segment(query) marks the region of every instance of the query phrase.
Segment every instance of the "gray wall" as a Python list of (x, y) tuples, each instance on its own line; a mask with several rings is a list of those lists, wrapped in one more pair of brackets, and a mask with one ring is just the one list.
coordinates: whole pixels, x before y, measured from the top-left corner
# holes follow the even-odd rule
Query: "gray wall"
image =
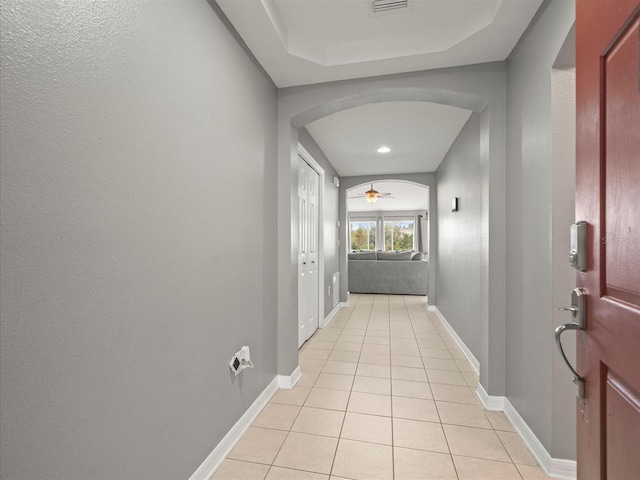
[[(570, 242), (569, 225), (575, 221), (575, 169), (576, 143), (575, 126), (576, 112), (575, 67), (561, 70), (553, 69), (552, 82), (552, 120), (553, 132), (552, 155), (552, 175), (553, 179), (552, 194), (553, 203), (552, 214), (552, 303), (550, 307), (552, 318), (552, 328), (572, 320), (567, 313), (556, 313), (554, 306), (568, 306), (570, 302), (570, 292), (576, 285), (576, 271), (568, 265), (567, 254)], [(569, 380), (566, 367), (558, 350), (553, 347), (552, 412), (552, 450), (561, 458), (573, 458), (576, 443), (575, 386)], [(575, 357), (576, 335), (563, 335), (563, 344), (566, 355), (573, 361)]]
[[(560, 387), (562, 378), (569, 383), (570, 376), (557, 361), (552, 361), (554, 355), (553, 328), (559, 322), (553, 313), (553, 301), (554, 269), (556, 265), (566, 265), (566, 256), (553, 257), (554, 242), (561, 241), (555, 232), (566, 232), (570, 222), (566, 223), (566, 213), (558, 217), (556, 213), (567, 209), (567, 200), (554, 195), (554, 176), (557, 170), (552, 157), (552, 68), (574, 20), (574, 2), (565, 0), (553, 0), (544, 3), (530, 27), (508, 60), (507, 115), (507, 272), (506, 391), (507, 397), (552, 456), (558, 458), (575, 458), (575, 443), (572, 439), (574, 429), (575, 399), (574, 393)], [(563, 306), (568, 302), (570, 291), (563, 292)], [(566, 179), (567, 166), (562, 169)], [(567, 250), (568, 244), (559, 247)], [(558, 408), (565, 409), (559, 415)], [(567, 188), (573, 188), (569, 182)]]
[(301, 128), (299, 132), (299, 142), (323, 169), (325, 173), (324, 182), (323, 213), (323, 229), (324, 241), (323, 245), (324, 277), (323, 291), (324, 303), (324, 312), (325, 318), (333, 310), (332, 299), (334, 294), (329, 295), (328, 287), (333, 285), (333, 274), (339, 271), (339, 243), (337, 223), (339, 217), (338, 212), (339, 189), (332, 183), (333, 177), (339, 176), (335, 169), (318, 145), (305, 128)]
[[(481, 243), (477, 241), (481, 237), (482, 191), (480, 160), (480, 115), (473, 113), (469, 119), (437, 170), (438, 228), (438, 262), (439, 268), (437, 277), (438, 299), (438, 308), (476, 358), (480, 358), (482, 352), (480, 319), (478, 314), (482, 305), (481, 291), (478, 287), (482, 281), (483, 272)], [(453, 197), (459, 197), (459, 212), (450, 211)]]
[[(73, 0), (66, 2), (3, 2), (1, 13), (1, 346), (1, 478), (18, 478), (185, 478), (190, 476), (276, 374), (276, 141), (276, 88), (249, 57), (207, 1), (140, 2), (136, 0), (100, 1)], [(255, 368), (234, 379), (227, 366), (231, 357), (244, 343), (251, 347)]]

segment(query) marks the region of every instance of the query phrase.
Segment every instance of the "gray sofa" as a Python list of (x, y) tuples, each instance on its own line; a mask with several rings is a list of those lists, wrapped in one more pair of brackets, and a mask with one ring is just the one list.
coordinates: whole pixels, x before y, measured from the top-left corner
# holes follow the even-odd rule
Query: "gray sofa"
[(427, 295), (428, 289), (428, 261), (422, 258), (422, 254), (415, 252), (392, 253), (388, 252), (366, 252), (364, 253), (350, 253), (348, 260), (348, 290), (352, 293), (403, 294), (410, 295)]

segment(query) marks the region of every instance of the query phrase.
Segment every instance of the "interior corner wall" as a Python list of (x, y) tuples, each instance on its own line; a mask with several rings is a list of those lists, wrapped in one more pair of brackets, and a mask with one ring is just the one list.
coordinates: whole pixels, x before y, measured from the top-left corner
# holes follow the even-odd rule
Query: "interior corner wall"
[[(437, 188), (439, 229), (438, 238), (438, 272), (436, 280), (438, 288), (438, 308), (448, 322), (477, 359), (482, 358), (480, 313), (483, 301), (480, 286), (483, 280), (482, 244), (477, 240), (481, 237), (482, 225), (482, 201), (483, 191), (480, 158), (480, 114), (473, 113), (458, 136), (437, 170)], [(459, 197), (459, 210), (452, 213), (452, 200)]]
[[(159, 2), (71, 0), (64, 2), (3, 2), (1, 14), (1, 189), (0, 477), (4, 480), (29, 478), (104, 479), (189, 478), (275, 376), (277, 367), (276, 274), (277, 89), (239, 43), (222, 16), (206, 0)], [(255, 367), (234, 378), (228, 366), (231, 356), (244, 345), (250, 346)]]
[(566, 390), (552, 388), (559, 364), (552, 362), (554, 345), (553, 330), (556, 320), (552, 316), (553, 286), (552, 254), (554, 238), (552, 217), (557, 208), (564, 208), (553, 198), (552, 121), (551, 73), (554, 62), (575, 20), (575, 6), (573, 1), (561, 0), (547, 0), (542, 5), (532, 23), (509, 58), (507, 64), (507, 105), (506, 176), (507, 194), (506, 198), (507, 230), (506, 331), (506, 396), (552, 457), (575, 459), (575, 445), (567, 445), (560, 449), (556, 440), (566, 424), (554, 425), (553, 405), (564, 403), (575, 406), (575, 398), (566, 398)]
[(339, 190), (333, 183), (333, 177), (337, 177), (338, 173), (326, 156), (305, 128), (301, 128), (298, 132), (298, 141), (324, 170), (325, 174), (324, 181), (323, 214), (323, 224), (324, 246), (323, 253), (324, 268), (323, 293), (325, 318), (335, 308), (332, 301), (333, 295), (329, 295), (329, 287), (333, 285), (333, 274), (339, 272), (339, 241), (337, 224), (339, 217)]
[[(552, 122), (553, 132), (552, 155), (552, 175), (553, 179), (552, 196), (552, 302), (551, 309), (554, 329), (561, 324), (571, 321), (569, 313), (559, 314), (555, 310), (555, 306), (568, 306), (570, 302), (570, 293), (576, 285), (576, 271), (568, 264), (567, 255), (570, 238), (569, 225), (575, 221), (575, 200), (576, 114), (575, 67), (561, 70), (554, 69), (552, 73)], [(576, 387), (569, 379), (566, 367), (558, 349), (553, 349), (552, 442), (552, 450), (558, 458), (572, 458), (575, 453), (577, 427), (576, 422), (575, 396)], [(565, 353), (569, 359), (576, 359), (576, 336), (564, 335), (563, 346)]]

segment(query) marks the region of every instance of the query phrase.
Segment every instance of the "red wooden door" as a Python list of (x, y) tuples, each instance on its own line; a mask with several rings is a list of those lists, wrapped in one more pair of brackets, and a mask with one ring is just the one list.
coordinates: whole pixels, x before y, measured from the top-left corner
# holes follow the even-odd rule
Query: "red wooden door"
[(640, 479), (640, 64), (640, 3), (636, 0), (577, 0), (577, 64), (577, 172), (576, 219), (588, 221), (588, 271), (578, 274), (578, 285), (587, 290), (587, 330), (578, 334), (577, 370), (586, 380), (586, 398), (578, 403), (578, 478)]

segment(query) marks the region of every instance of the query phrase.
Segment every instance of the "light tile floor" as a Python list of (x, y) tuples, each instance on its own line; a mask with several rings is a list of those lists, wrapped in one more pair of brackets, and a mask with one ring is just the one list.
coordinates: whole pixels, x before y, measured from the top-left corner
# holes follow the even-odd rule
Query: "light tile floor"
[(426, 311), (426, 297), (351, 294), (349, 307), (340, 310), (327, 328), (318, 331), (301, 349), (299, 360), (303, 376), (292, 390), (279, 390), (240, 440), (213, 477), (215, 479), (266, 480), (377, 479), (387, 480), (432, 479), (509, 479), (530, 480), (547, 478), (502, 413), (484, 411), (475, 394), (478, 378), (462, 353), (435, 316)]

